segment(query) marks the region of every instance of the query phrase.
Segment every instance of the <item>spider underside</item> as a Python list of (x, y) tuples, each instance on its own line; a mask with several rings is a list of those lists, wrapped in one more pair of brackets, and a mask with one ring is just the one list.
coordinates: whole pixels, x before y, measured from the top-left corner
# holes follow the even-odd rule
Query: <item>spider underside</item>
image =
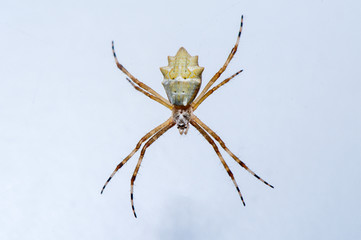
[(227, 78), (211, 89), (210, 88), (226, 69), (235, 54), (237, 50), (242, 30), (243, 22), (243, 17), (242, 15), (237, 40), (226, 61), (220, 69), (210, 80), (198, 96), (196, 97), (200, 87), (203, 68), (198, 66), (198, 56), (190, 56), (184, 48), (180, 48), (175, 57), (168, 57), (169, 65), (160, 69), (164, 77), (163, 85), (165, 89), (169, 100), (166, 99), (151, 88), (136, 78), (125, 69), (118, 61), (114, 49), (114, 42), (112, 42), (112, 49), (117, 67), (128, 77), (127, 79), (135, 89), (141, 92), (153, 100), (161, 104), (171, 110), (172, 114), (170, 118), (152, 130), (142, 137), (133, 150), (123, 161), (119, 163), (102, 188), (101, 194), (109, 182), (116, 173), (140, 148), (145, 141), (145, 143), (141, 150), (140, 156), (131, 179), (131, 203), (134, 216), (137, 217), (135, 210), (133, 197), (134, 183), (147, 148), (169, 129), (176, 125), (181, 134), (187, 134), (190, 124), (196, 128), (206, 140), (210, 143), (233, 182), (233, 183), (245, 207), (245, 203), (236, 181), (232, 173), (220, 152), (214, 140), (215, 139), (219, 144), (234, 160), (255, 177), (273, 189), (273, 186), (266, 182), (245, 165), (241, 160), (228, 149), (222, 139), (193, 113), (204, 100), (215, 91), (243, 71), (241, 70)]

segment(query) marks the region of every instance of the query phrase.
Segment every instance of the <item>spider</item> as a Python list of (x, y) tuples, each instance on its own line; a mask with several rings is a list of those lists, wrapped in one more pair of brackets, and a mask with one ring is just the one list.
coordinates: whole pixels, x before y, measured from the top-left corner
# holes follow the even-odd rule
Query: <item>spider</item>
[(215, 139), (226, 152), (239, 164), (250, 173), (262, 182), (272, 188), (274, 187), (261, 178), (249, 168), (235, 155), (228, 149), (222, 139), (193, 113), (205, 99), (244, 70), (241, 70), (227, 78), (211, 89), (210, 88), (226, 69), (235, 54), (237, 50), (242, 30), (243, 22), (243, 16), (242, 14), (240, 26), (236, 42), (223, 66), (220, 69), (210, 80), (198, 96), (196, 97), (201, 85), (201, 75), (204, 69), (198, 65), (198, 56), (190, 56), (182, 46), (178, 51), (175, 56), (168, 56), (168, 66), (162, 67), (160, 69), (164, 77), (163, 83), (168, 99), (168, 100), (163, 97), (147, 85), (136, 78), (123, 67), (118, 61), (114, 48), (114, 40), (112, 43), (112, 48), (113, 54), (117, 67), (126, 75), (129, 82), (136, 90), (142, 93), (171, 110), (172, 114), (170, 118), (144, 135), (130, 154), (122, 161), (118, 164), (102, 188), (101, 194), (109, 182), (116, 173), (140, 148), (143, 143), (146, 142), (142, 149), (136, 166), (131, 179), (131, 185), (130, 194), (132, 210), (135, 217), (137, 217), (135, 210), (133, 197), (134, 183), (146, 151), (148, 147), (167, 131), (171, 128), (176, 125), (180, 134), (187, 134), (190, 124), (195, 127), (212, 146), (219, 158), (223, 166), (232, 180), (244, 206), (245, 202), (232, 172), (225, 161), (218, 148), (214, 140)]

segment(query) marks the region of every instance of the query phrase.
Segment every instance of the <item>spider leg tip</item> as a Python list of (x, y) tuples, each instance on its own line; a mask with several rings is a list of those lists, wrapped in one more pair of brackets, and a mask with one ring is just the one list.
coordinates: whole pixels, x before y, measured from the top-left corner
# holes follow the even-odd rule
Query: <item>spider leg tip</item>
[(132, 207), (133, 213), (135, 218), (137, 218), (137, 217), (134, 206), (133, 204)]
[(274, 188), (274, 186), (265, 181), (264, 182), (265, 184), (272, 188)]
[(246, 206), (245, 202), (242, 196), (240, 196), (243, 206)]

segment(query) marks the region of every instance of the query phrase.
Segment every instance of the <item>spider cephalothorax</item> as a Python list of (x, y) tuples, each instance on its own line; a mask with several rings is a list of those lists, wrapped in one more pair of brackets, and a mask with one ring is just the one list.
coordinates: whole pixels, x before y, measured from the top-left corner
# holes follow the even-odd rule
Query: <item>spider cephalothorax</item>
[(195, 127), (212, 146), (232, 181), (244, 205), (245, 203), (242, 196), (233, 174), (221, 154), (214, 140), (216, 140), (219, 144), (236, 162), (262, 182), (273, 188), (273, 186), (269, 184), (257, 175), (250, 169), (235, 155), (228, 149), (222, 139), (196, 116), (193, 113), (204, 100), (215, 91), (243, 71), (241, 70), (227, 78), (211, 89), (210, 88), (226, 69), (235, 54), (237, 50), (242, 29), (243, 21), (242, 15), (240, 28), (235, 46), (232, 49), (225, 63), (215, 75), (210, 80), (196, 99), (201, 83), (201, 75), (204, 69), (198, 65), (198, 56), (190, 56), (182, 46), (174, 57), (168, 56), (168, 66), (160, 68), (164, 78), (162, 83), (166, 91), (169, 101), (163, 97), (151, 88), (130, 74), (118, 61), (114, 49), (114, 43), (112, 43), (113, 54), (118, 67), (123, 73), (127, 75), (127, 79), (132, 85), (137, 90), (166, 107), (172, 111), (172, 116), (163, 123), (156, 127), (141, 138), (131, 153), (121, 162), (117, 166), (102, 188), (101, 194), (108, 183), (115, 174), (140, 148), (143, 143), (146, 142), (142, 148), (141, 153), (131, 180), (131, 203), (134, 216), (136, 216), (133, 197), (134, 183), (147, 148), (169, 129), (176, 125), (181, 134), (187, 134), (190, 124)]
[(172, 113), (173, 120), (176, 124), (180, 134), (187, 134), (189, 126), (192, 116), (192, 107), (184, 107), (186, 108), (178, 107), (174, 107)]

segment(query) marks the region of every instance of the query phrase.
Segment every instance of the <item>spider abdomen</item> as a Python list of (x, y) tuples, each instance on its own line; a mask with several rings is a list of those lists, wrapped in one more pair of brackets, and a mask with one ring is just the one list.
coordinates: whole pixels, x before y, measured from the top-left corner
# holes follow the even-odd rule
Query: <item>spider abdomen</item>
[(170, 56), (168, 58), (168, 66), (159, 68), (164, 76), (164, 79), (162, 83), (164, 87), (169, 100), (173, 105), (178, 106), (187, 106), (193, 101), (197, 94), (199, 90), (201, 83), (201, 75), (204, 69), (203, 67), (199, 67), (198, 62), (198, 56), (190, 56), (186, 50), (182, 46), (174, 57)]
[(168, 98), (171, 103), (172, 104), (178, 106), (187, 106), (193, 101), (197, 94), (199, 90), (201, 83), (201, 82), (194, 79), (183, 79), (179, 77), (173, 80), (165, 79), (162, 83), (164, 87), (167, 94)]

